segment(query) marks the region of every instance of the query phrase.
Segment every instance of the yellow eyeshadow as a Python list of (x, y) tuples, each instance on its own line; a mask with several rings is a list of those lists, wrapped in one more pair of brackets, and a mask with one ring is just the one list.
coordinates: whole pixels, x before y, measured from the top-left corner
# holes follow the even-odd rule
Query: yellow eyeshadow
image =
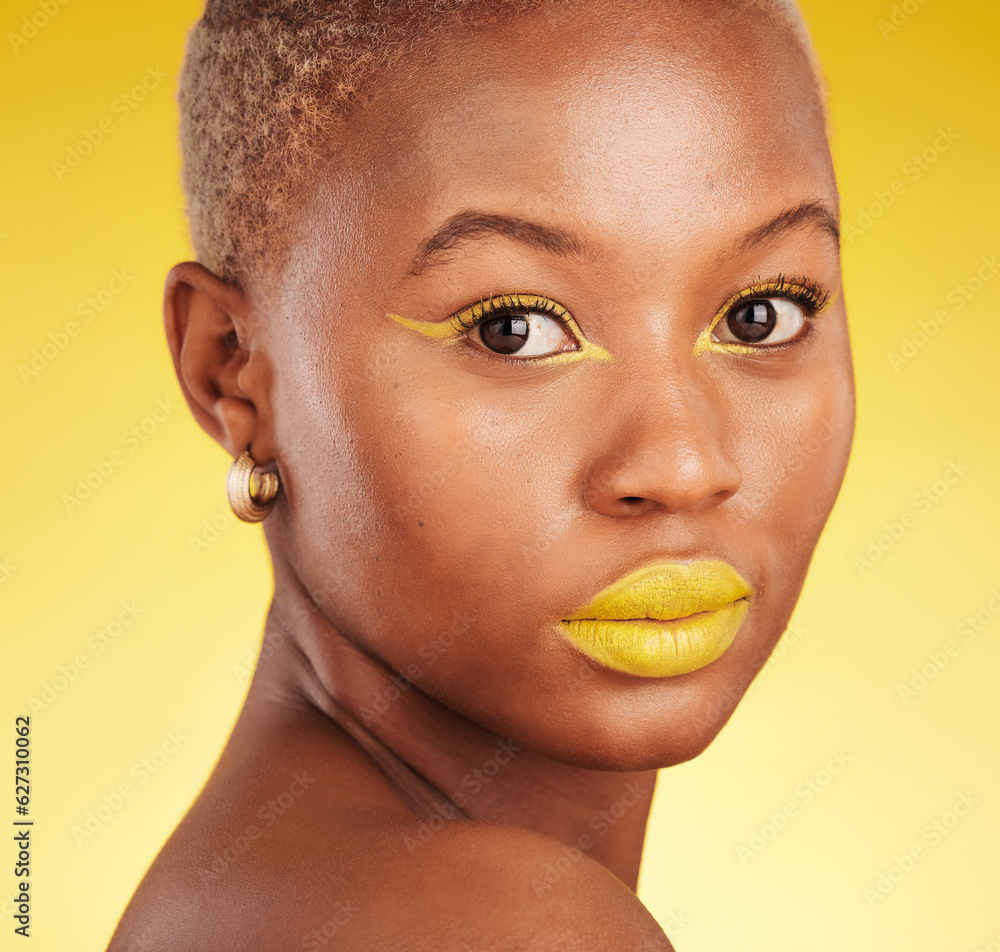
[(514, 309), (556, 317), (568, 328), (578, 344), (578, 350), (558, 352), (550, 355), (518, 358), (514, 356), (507, 359), (527, 363), (568, 363), (583, 359), (600, 360), (612, 360), (612, 355), (605, 349), (585, 339), (576, 323), (566, 310), (546, 297), (533, 294), (508, 294), (481, 301), (464, 309), (443, 322), (417, 320), (392, 313), (386, 315), (403, 326), (445, 344), (454, 344), (461, 340), (469, 330), (482, 319)]

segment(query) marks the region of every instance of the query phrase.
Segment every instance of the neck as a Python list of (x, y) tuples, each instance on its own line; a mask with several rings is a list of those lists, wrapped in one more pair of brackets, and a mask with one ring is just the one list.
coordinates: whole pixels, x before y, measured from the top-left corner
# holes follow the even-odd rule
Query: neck
[(637, 885), (642, 848), (657, 771), (618, 772), (594, 770), (562, 763), (476, 723), (424, 693), (417, 684), (356, 645), (332, 624), (294, 575), (281, 571), (275, 562), (276, 590), (268, 616), (260, 664), (248, 699), (279, 696), (306, 701), (329, 718), (331, 731), (343, 730), (388, 773), (380, 753), (386, 750), (401, 765), (392, 780), (411, 809), (430, 802), (419, 793), (428, 785), (470, 819), (521, 826), (553, 837), (571, 851), (577, 850), (606, 867), (634, 891)]

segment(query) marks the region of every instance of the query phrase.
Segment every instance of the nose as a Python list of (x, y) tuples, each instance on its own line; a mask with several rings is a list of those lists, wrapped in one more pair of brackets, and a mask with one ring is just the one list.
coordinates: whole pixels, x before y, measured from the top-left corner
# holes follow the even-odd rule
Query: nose
[(614, 402), (602, 415), (604, 443), (587, 472), (584, 493), (588, 506), (598, 513), (614, 517), (636, 515), (653, 510), (671, 514), (702, 511), (713, 508), (738, 492), (743, 474), (726, 448), (728, 431), (725, 409), (710, 381), (694, 365), (700, 358), (691, 354), (652, 376), (650, 366), (621, 368), (621, 379), (616, 382)]

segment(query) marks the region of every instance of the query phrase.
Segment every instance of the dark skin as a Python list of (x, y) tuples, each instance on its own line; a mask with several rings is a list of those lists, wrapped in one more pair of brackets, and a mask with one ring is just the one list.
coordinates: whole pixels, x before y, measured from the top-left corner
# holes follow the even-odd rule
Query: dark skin
[[(313, 948), (437, 950), (670, 949), (669, 942), (634, 893), (656, 770), (695, 757), (717, 735), (786, 626), (847, 464), (854, 419), (853, 381), (836, 240), (830, 232), (839, 201), (809, 64), (786, 30), (759, 12), (705, 4), (585, 4), (570, 17), (544, 13), (436, 35), (393, 76), (376, 82), (298, 219), (291, 267), (232, 288), (192, 261), (175, 266), (166, 281), (165, 322), (179, 380), (196, 419), (233, 457), (248, 446), (258, 465), (276, 464), (283, 490), (264, 525), (276, 579), (262, 656), (234, 732), (205, 789), (149, 871), (110, 948)], [(582, 655), (561, 635), (557, 622), (625, 573), (654, 560), (725, 559), (754, 587), (749, 611), (730, 649), (705, 668), (669, 678), (615, 672)], [(448, 347), (385, 316), (439, 322), (483, 296), (541, 292), (568, 308), (585, 336), (613, 357), (556, 364), (498, 357), (473, 337)], [(698, 338), (734, 292), (781, 274), (811, 281), (833, 295), (808, 332), (779, 347), (695, 352)], [(470, 817), (434, 830), (343, 726), (346, 714)], [(454, 214), (470, 211), (535, 223), (569, 238), (560, 249), (525, 240), (526, 226), (480, 230), (414, 264), (423, 242)]]

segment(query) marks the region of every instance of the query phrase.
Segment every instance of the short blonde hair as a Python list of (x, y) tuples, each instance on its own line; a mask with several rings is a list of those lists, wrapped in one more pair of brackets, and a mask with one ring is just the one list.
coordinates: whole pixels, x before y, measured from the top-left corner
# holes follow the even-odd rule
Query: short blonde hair
[[(579, 2), (575, 0), (208, 0), (204, 13), (189, 34), (178, 94), (184, 189), (192, 241), (198, 260), (222, 279), (240, 286), (267, 263), (280, 268), (286, 261), (288, 223), (305, 191), (309, 173), (357, 102), (364, 84), (387, 69), (394, 59), (434, 33), (460, 21), (482, 22), (529, 12), (543, 6)], [(808, 31), (794, 0), (719, 0), (731, 4), (750, 4), (768, 12), (792, 30), (819, 75)]]

